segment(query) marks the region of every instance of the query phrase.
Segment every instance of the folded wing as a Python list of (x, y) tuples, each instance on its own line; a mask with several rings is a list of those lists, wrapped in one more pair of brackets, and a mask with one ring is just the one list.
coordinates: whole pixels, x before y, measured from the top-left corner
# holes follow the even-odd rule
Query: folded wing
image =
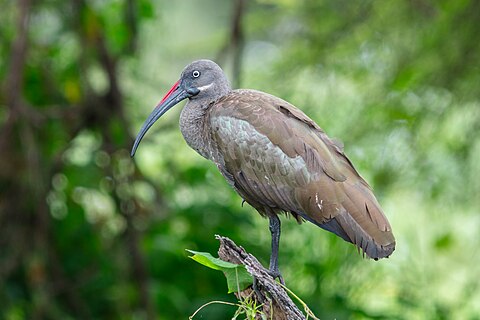
[(359, 174), (345, 155), (341, 146), (329, 138), (320, 127), (301, 111), (285, 101), (262, 92), (251, 90), (237, 90), (218, 101), (209, 112), (212, 136), (218, 154), (212, 156), (223, 174), (244, 199), (264, 215), (282, 211), (292, 213), (299, 221), (303, 218), (337, 235), (361, 248), (369, 257), (377, 259), (389, 256), (395, 248), (395, 241), (390, 225), (369, 186)]

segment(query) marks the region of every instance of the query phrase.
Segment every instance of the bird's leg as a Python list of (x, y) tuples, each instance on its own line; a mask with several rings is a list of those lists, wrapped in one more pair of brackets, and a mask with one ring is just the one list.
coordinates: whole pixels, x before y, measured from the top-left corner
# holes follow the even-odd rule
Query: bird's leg
[[(269, 269), (269, 273), (274, 279), (278, 278), (281, 284), (285, 284), (284, 280), (280, 273), (278, 266), (278, 258), (279, 244), (281, 228), (281, 223), (279, 218), (276, 214), (272, 213), (269, 216), (269, 228), (271, 233), (272, 239), (272, 245), (271, 252)], [(252, 287), (261, 304), (265, 301), (265, 297), (260, 290), (257, 279), (254, 276)]]
[(278, 257), (279, 245), (281, 229), (281, 223), (279, 218), (277, 214), (273, 214), (269, 216), (269, 227), (271, 234), (272, 238), (271, 247), (271, 255), (270, 259), (269, 272), (275, 280), (277, 277), (281, 283), (284, 284), (284, 280), (279, 270), (278, 263)]

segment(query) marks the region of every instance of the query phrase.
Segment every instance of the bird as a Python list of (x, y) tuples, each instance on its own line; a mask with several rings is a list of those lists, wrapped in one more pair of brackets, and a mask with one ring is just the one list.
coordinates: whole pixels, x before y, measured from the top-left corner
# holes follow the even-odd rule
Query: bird
[(142, 139), (151, 126), (166, 112), (183, 100), (188, 99), (180, 114), (180, 130), (187, 144), (203, 157), (213, 162), (231, 187), (262, 216), (268, 218), (271, 237), (270, 276), (285, 283), (279, 269), (278, 258), (281, 228), (280, 214), (291, 216), (299, 223), (307, 221), (355, 245), (363, 255), (376, 260), (390, 256), (395, 249), (396, 243), (391, 226), (369, 185), (360, 175), (344, 152), (343, 145), (336, 140), (329, 138), (322, 128), (298, 108), (276, 96), (252, 89), (232, 89), (224, 72), (219, 65), (210, 60), (203, 59), (192, 62), (184, 68), (179, 79), (160, 101), (145, 121), (135, 139), (131, 153), (133, 157)]

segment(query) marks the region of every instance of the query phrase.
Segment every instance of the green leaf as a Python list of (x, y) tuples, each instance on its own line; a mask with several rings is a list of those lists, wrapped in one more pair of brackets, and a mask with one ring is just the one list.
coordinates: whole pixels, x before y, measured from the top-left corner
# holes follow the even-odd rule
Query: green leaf
[(241, 291), (245, 289), (253, 283), (253, 278), (247, 271), (244, 265), (230, 263), (214, 257), (210, 253), (204, 252), (199, 252), (187, 249), (187, 251), (193, 254), (190, 258), (205, 266), (206, 266), (212, 269), (222, 271), (226, 277), (228, 289), (228, 293), (236, 292)]

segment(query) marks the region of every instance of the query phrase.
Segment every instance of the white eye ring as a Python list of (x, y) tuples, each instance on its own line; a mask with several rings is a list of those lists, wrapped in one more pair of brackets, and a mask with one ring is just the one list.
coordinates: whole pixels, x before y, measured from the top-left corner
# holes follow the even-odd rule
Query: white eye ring
[(200, 72), (198, 70), (194, 70), (192, 73), (192, 75), (194, 78), (198, 78), (200, 76)]

